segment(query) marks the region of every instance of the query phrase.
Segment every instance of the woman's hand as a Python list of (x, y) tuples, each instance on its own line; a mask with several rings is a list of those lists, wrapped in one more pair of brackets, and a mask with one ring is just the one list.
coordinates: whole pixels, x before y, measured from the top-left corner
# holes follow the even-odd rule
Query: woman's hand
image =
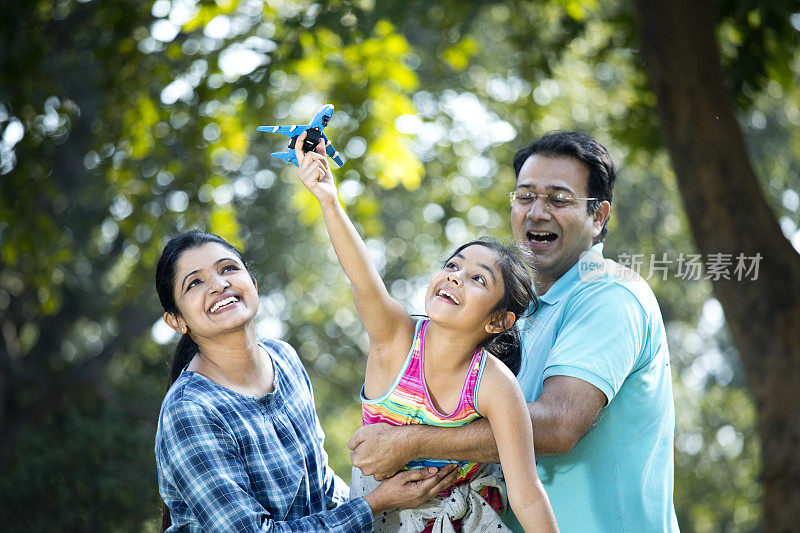
[(314, 151), (303, 153), (302, 146), (307, 135), (304, 131), (297, 139), (295, 145), (295, 152), (299, 166), (298, 177), (308, 189), (317, 199), (322, 207), (330, 206), (338, 201), (337, 191), (325, 152), (324, 142), (320, 141)]
[(375, 516), (388, 509), (418, 507), (441, 492), (456, 480), (459, 470), (457, 464), (451, 464), (439, 469), (431, 467), (400, 471), (392, 477), (382, 481), (376, 489), (364, 497)]

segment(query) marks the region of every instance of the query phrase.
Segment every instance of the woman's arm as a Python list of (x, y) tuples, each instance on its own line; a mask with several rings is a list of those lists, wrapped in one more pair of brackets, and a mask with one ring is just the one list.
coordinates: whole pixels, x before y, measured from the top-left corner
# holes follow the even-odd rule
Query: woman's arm
[(533, 436), (530, 416), (521, 390), (514, 376), (503, 364), (493, 357), (488, 357), (478, 393), (478, 411), (488, 419), (496, 443), (512, 509), (526, 532), (557, 532), (558, 528), (552, 508), (536, 470)]
[[(204, 407), (190, 401), (178, 400), (163, 415), (156, 441), (156, 454), (161, 494), (165, 501), (178, 501), (186, 505), (189, 511), (183, 518), (197, 521), (203, 531), (214, 532), (240, 531), (309, 532), (337, 531), (343, 533), (350, 531), (369, 531), (372, 520), (372, 511), (364, 499), (353, 500), (331, 510), (292, 521), (283, 521), (271, 515), (250, 491), (251, 484), (246, 465), (240, 456), (236, 440), (220, 421), (208, 415)], [(305, 475), (297, 471), (297, 476)]]
[[(236, 440), (220, 421), (208, 415), (204, 407), (193, 402), (179, 400), (163, 415), (156, 441), (156, 454), (162, 498), (168, 501), (179, 500), (189, 508), (187, 520), (197, 522), (203, 531), (214, 532), (243, 531), (296, 532), (336, 532), (341, 533), (371, 531), (372, 518), (387, 508), (417, 506), (440, 492), (453, 481), (457, 471), (450, 469), (418, 471), (405, 471), (385, 481), (366, 497), (350, 500), (332, 509), (290, 521), (277, 520), (250, 492), (251, 482), (246, 466), (240, 456)], [(297, 476), (306, 474), (298, 471)]]
[(381, 346), (391, 343), (401, 332), (407, 333), (409, 329), (413, 332), (414, 323), (402, 305), (390, 296), (369, 254), (368, 249), (339, 202), (336, 188), (324, 150), (323, 142), (319, 144), (315, 152), (302, 153), (301, 147), (306, 134), (304, 132), (297, 140), (295, 149), (299, 166), (298, 177), (319, 202), (328, 233), (339, 261), (350, 282), (355, 303), (361, 319), (370, 338), (371, 347), (380, 350)]

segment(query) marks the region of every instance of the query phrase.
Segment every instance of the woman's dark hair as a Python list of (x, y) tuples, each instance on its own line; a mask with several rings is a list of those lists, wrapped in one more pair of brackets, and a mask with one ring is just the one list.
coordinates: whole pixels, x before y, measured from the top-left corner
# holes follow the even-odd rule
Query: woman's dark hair
[[(177, 315), (179, 311), (176, 304), (174, 294), (176, 278), (176, 269), (178, 261), (185, 251), (197, 248), (208, 243), (216, 243), (232, 251), (242, 262), (246, 269), (246, 263), (240, 251), (225, 240), (217, 235), (196, 230), (192, 230), (173, 237), (165, 246), (157, 263), (155, 280), (157, 292), (162, 306), (165, 312)], [(198, 346), (191, 337), (189, 333), (184, 333), (178, 342), (171, 365), (169, 387), (175, 382), (182, 371), (198, 351)], [(168, 507), (164, 504), (162, 515), (162, 533), (171, 525), (171, 519)], [(252, 271), (248, 270), (253, 278)]]
[[(217, 235), (196, 230), (192, 230), (173, 237), (165, 246), (157, 264), (155, 282), (160, 302), (165, 312), (175, 315), (179, 314), (174, 295), (177, 262), (185, 251), (197, 248), (208, 243), (216, 243), (232, 251), (243, 263), (247, 267), (242, 254), (236, 247)], [(183, 369), (198, 351), (198, 346), (187, 332), (181, 337), (177, 346), (171, 366), (169, 385), (173, 384)]]
[[(489, 314), (513, 312), (518, 322), (533, 304), (532, 312), (538, 308), (538, 301), (532, 288), (531, 278), (522, 260), (516, 247), (506, 246), (495, 240), (486, 237), (463, 244), (450, 255), (445, 263), (468, 247), (476, 245), (483, 246), (495, 252), (497, 257), (496, 264), (501, 273), (504, 285), (504, 294)], [(479, 346), (489, 352), (500, 360), (516, 375), (520, 371), (522, 355), (519, 332), (516, 321), (513, 326), (484, 340)]]

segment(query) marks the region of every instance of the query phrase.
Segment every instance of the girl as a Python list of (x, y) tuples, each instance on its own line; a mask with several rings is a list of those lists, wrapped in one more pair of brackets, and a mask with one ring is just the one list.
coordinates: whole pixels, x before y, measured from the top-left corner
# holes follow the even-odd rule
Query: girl
[[(501, 246), (478, 240), (460, 247), (433, 276), (424, 299), (428, 320), (417, 322), (388, 293), (363, 242), (341, 206), (322, 143), (312, 152), (295, 151), (299, 164), (298, 177), (319, 202), (335, 252), (350, 282), (356, 307), (369, 336), (370, 345), (362, 397), (364, 423), (460, 425), (484, 415), (489, 421), (496, 441), (511, 504), (526, 532), (557, 531), (554, 515), (536, 471), (531, 422), (523, 396), (511, 370), (495, 356), (499, 355), (519, 369), (519, 342), (512, 327), (518, 315), (526, 310), (533, 296), (530, 280), (521, 262)], [(411, 525), (408, 514), (384, 513), (375, 523), (375, 530), (420, 531), (435, 524), (441, 530), (443, 518), (440, 513), (433, 524), (417, 515)], [(451, 508), (457, 499), (447, 494), (436, 503), (452, 518), (472, 519), (482, 514), (487, 507), (469, 495), (458, 499), (461, 509)], [(469, 485), (489, 496), (486, 483), (475, 483), (482, 466), (464, 462), (456, 485)], [(465, 530), (484, 529), (488, 522), (479, 520), (463, 524)], [(501, 522), (494, 520), (492, 530), (504, 529)], [(301, 146), (306, 134), (302, 134), (295, 146)], [(427, 463), (415, 462), (407, 466), (411, 468)], [(503, 347), (511, 337), (511, 350)]]
[(314, 410), (312, 385), (293, 348), (283, 341), (257, 338), (254, 323), (259, 301), (256, 284), (239, 251), (217, 235), (192, 231), (175, 236), (165, 247), (157, 265), (156, 284), (166, 323), (182, 335), (173, 360), (170, 387), (162, 403), (155, 443), (159, 490), (166, 505), (161, 531), (286, 531), (351, 533), (371, 530), (372, 518), (386, 508), (421, 504), (451, 483), (457, 474), (445, 469), (420, 471), (414, 477), (396, 475), (362, 498), (347, 499), (347, 486), (331, 471), (323, 446), (323, 434)]

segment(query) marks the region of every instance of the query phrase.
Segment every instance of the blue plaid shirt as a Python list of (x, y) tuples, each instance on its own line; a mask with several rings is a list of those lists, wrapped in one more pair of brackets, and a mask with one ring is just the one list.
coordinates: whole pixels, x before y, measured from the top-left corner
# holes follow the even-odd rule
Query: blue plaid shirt
[(327, 465), (327, 455), (323, 448), (324, 435), (315, 412), (311, 383), (295, 351), (285, 342), (262, 339), (261, 344), (271, 356), (275, 371), (274, 392), (258, 398), (233, 392), (194, 372), (184, 371), (169, 390), (161, 407), (155, 445), (160, 495), (170, 509), (173, 526), (166, 531), (330, 532), (371, 531), (372, 513), (364, 498), (347, 501), (348, 487)]

